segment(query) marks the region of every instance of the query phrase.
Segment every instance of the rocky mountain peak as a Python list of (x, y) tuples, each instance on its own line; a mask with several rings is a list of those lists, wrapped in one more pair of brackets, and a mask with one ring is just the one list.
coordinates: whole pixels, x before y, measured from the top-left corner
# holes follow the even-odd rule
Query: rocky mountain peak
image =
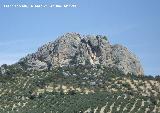
[(40, 70), (51, 69), (58, 66), (63, 67), (61, 66), (76, 65), (102, 65), (113, 68), (117, 68), (123, 72), (124, 74), (131, 73), (137, 75), (144, 75), (143, 70), (143, 69), (138, 58), (125, 47), (121, 45), (111, 45), (108, 40), (106, 36), (98, 35), (82, 35), (78, 33), (67, 33), (57, 38), (54, 42), (50, 42), (46, 44), (39, 48), (37, 52), (28, 55), (20, 60), (19, 63), (27, 65), (27, 69)]

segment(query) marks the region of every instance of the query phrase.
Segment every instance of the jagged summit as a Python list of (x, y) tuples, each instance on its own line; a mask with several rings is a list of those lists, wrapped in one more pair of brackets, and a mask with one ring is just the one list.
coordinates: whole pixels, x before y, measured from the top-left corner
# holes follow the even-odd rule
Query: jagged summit
[[(0, 95), (1, 99), (0, 104), (0, 113), (13, 113), (11, 112), (22, 113), (58, 113), (110, 113), (148, 113), (160, 113), (160, 77), (137, 76), (143, 74), (143, 70), (136, 56), (125, 47), (119, 44), (111, 45), (106, 37), (101, 35), (81, 35), (77, 33), (67, 33), (56, 40), (40, 47), (37, 52), (28, 55), (15, 64), (7, 66), (6, 63), (0, 67)], [(126, 73), (132, 73), (137, 75), (128, 74)], [(33, 70), (39, 70), (37, 71), (31, 71)], [(45, 71), (38, 71), (43, 70)]]
[(125, 47), (121, 45), (117, 44), (118, 45), (111, 45), (108, 40), (106, 36), (98, 35), (81, 35), (78, 33), (67, 33), (59, 37), (53, 42), (49, 42), (49, 43), (44, 45), (38, 49), (38, 51), (32, 54), (30, 54), (20, 60), (19, 63), (23, 63), (23, 64), (27, 65), (28, 69), (39, 70), (51, 69), (54, 67), (60, 66), (77, 65), (98, 65), (98, 64), (107, 66), (108, 67), (112, 67), (117, 68), (123, 72), (125, 73), (123, 74), (131, 73), (137, 75), (144, 75), (142, 66), (136, 56), (132, 53)]

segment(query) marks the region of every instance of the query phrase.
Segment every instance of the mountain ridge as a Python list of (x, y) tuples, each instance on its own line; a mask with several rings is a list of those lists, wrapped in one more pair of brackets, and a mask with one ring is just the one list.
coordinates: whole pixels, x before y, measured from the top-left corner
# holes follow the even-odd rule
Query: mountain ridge
[[(0, 113), (160, 113), (160, 76), (152, 77), (153, 76), (136, 75), (140, 71), (137, 71), (137, 65), (129, 65), (129, 67), (122, 69), (115, 66), (109, 66), (104, 64), (109, 62), (113, 63), (124, 66), (126, 65), (128, 61), (134, 64), (138, 64), (141, 69), (141, 66), (135, 55), (130, 52), (127, 48), (120, 45), (110, 45), (107, 37), (100, 35), (96, 36), (90, 35), (80, 39), (81, 36), (76, 33), (70, 33), (62, 36), (58, 38), (55, 42), (51, 42), (39, 48), (38, 51), (23, 58), (18, 62), (14, 64), (10, 65), (5, 64), (1, 66), (0, 71)], [(126, 68), (130, 72), (135, 71), (136, 73), (124, 73)], [(79, 59), (84, 60), (84, 64), (79, 63)], [(109, 56), (114, 59), (109, 59), (105, 60), (106, 56)], [(78, 53), (82, 52), (82, 54), (76, 54)], [(113, 60), (115, 62), (110, 62)]]
[(141, 76), (144, 75), (143, 69), (138, 58), (131, 52), (125, 47), (119, 44), (113, 45), (110, 44), (106, 36), (98, 35), (82, 35), (78, 33), (67, 33), (59, 37), (53, 43), (53, 41), (43, 45), (42, 47), (38, 48), (38, 51), (34, 53), (30, 54), (23, 58), (19, 61), (24, 63), (30, 67), (30, 69), (37, 70), (51, 69), (54, 67), (58, 66), (77, 65), (81, 64), (82, 65), (89, 64), (94, 65), (101, 64), (99, 65), (104, 65), (110, 67), (114, 67), (124, 72), (124, 74), (130, 73)]

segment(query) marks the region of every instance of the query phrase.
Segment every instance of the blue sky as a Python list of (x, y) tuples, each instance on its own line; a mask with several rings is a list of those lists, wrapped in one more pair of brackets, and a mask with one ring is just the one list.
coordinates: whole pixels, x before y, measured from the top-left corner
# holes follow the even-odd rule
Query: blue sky
[[(33, 2), (33, 0), (21, 0), (17, 1), (9, 0), (1, 0), (0, 3), (0, 53), (0, 65), (4, 63), (10, 64), (14, 63), (24, 56), (29, 53), (35, 52), (37, 49), (39, 47), (47, 42), (55, 40), (59, 36), (67, 32), (78, 32), (82, 34), (98, 34), (107, 35), (112, 45), (117, 43), (122, 44), (138, 56), (143, 66), (146, 75), (156, 75), (160, 74), (160, 10), (160, 0), (37, 0), (37, 2)], [(5, 8), (1, 7), (5, 4), (76, 4), (77, 8), (27, 8)]]

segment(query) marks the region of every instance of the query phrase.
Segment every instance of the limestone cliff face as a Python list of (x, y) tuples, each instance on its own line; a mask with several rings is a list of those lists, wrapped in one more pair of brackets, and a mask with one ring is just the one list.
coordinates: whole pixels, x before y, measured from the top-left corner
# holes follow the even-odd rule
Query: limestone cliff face
[(56, 66), (60, 66), (77, 65), (81, 64), (84, 65), (94, 65), (98, 64), (103, 65), (110, 67), (115, 67), (125, 73), (123, 74), (132, 73), (136, 75), (143, 75), (143, 69), (137, 57), (126, 48), (121, 45), (111, 45), (105, 36), (99, 35), (95, 36), (91, 35), (84, 36), (77, 33), (68, 33), (64, 35), (63, 35), (53, 42), (51, 42), (40, 47), (36, 53), (30, 54), (20, 60), (19, 63), (25, 63), (28, 67), (28, 69), (38, 70), (51, 69)]

